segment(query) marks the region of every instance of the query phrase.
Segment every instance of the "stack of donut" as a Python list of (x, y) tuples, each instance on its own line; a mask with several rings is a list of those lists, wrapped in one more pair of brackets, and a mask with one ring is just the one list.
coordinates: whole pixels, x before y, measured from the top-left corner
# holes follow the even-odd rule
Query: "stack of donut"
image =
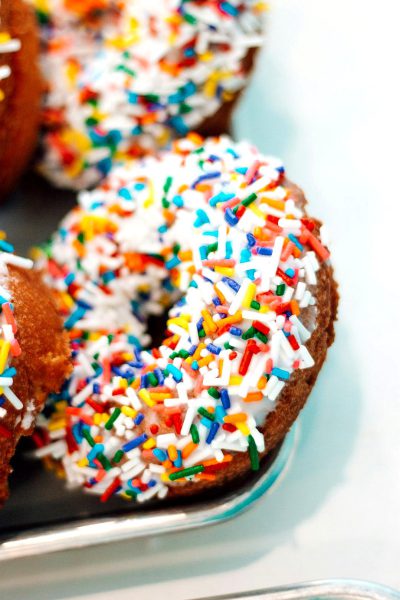
[[(28, 429), (44, 396), (51, 392), (36, 435), (38, 457), (51, 457), (61, 467), (69, 484), (99, 495), (103, 502), (116, 495), (140, 501), (193, 494), (230, 483), (260, 467), (260, 460), (281, 442), (307, 400), (333, 338), (338, 298), (323, 225), (308, 215), (304, 193), (288, 179), (281, 161), (264, 155), (248, 142), (234, 142), (228, 135), (232, 110), (252, 68), (254, 56), (261, 41), (263, 3), (258, 0), (46, 0), (35, 0), (42, 46), (41, 65), (46, 87), (42, 110), (41, 172), (58, 186), (81, 189), (76, 207), (67, 214), (47, 245), (37, 254), (36, 267), (44, 275), (46, 303), (49, 287), (66, 333), (55, 336), (46, 351), (54, 354), (61, 366), (47, 376)], [(167, 313), (164, 341), (152, 348), (147, 325), (149, 316)], [(68, 374), (64, 335), (68, 336), (73, 370)], [(9, 336), (8, 308), (2, 330)], [(16, 429), (19, 433), (27, 420), (23, 414)], [(11, 386), (8, 362), (3, 376)], [(44, 357), (44, 348), (37, 349), (38, 361)]]

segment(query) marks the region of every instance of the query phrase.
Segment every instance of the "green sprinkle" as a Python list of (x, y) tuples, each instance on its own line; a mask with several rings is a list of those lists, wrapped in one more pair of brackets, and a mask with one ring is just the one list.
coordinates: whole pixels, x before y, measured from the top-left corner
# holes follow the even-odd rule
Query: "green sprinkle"
[(157, 387), (158, 383), (158, 380), (156, 376), (153, 372), (151, 372), (147, 374), (148, 381), (151, 387)]
[(208, 394), (215, 399), (219, 399), (220, 398), (220, 394), (218, 390), (214, 387), (210, 387), (208, 390)]
[(242, 205), (246, 206), (247, 207), (251, 204), (257, 199), (257, 194), (255, 193), (253, 193), (251, 194), (242, 200)]
[(249, 329), (242, 334), (242, 339), (247, 340), (253, 337), (255, 337), (254, 336), (256, 332), (255, 328), (252, 325)]
[(168, 207), (169, 209), (170, 203), (164, 196), (162, 199), (162, 207), (167, 209)]
[(258, 451), (254, 439), (250, 434), (248, 437), (248, 441), (249, 447), (248, 445), (251, 467), (252, 470), (255, 471), (259, 470), (260, 465), (259, 460), (259, 456)]
[(126, 489), (125, 494), (128, 496), (133, 499), (136, 499), (137, 497), (137, 493), (132, 490), (127, 490)]
[(183, 16), (184, 20), (188, 22), (189, 24), (193, 24), (192, 25), (197, 23), (197, 19), (194, 16), (187, 13), (186, 12)]
[(195, 475), (204, 471), (205, 467), (202, 465), (195, 465), (195, 466), (177, 471), (169, 475), (169, 479), (172, 481), (183, 478), (189, 477)]
[(114, 423), (121, 413), (121, 409), (117, 407), (116, 407), (110, 416), (105, 425), (105, 429), (110, 430), (112, 429)]
[(200, 338), (201, 338), (205, 337), (206, 334), (204, 329), (203, 328), (199, 330), (198, 334)]
[(191, 433), (193, 443), (198, 444), (200, 440), (198, 430), (195, 424), (192, 424), (190, 428), (190, 435)]
[(230, 342), (225, 342), (224, 344), (224, 348), (227, 349), (231, 350), (233, 347), (228, 343)]
[(122, 459), (125, 453), (120, 449), (115, 453), (115, 454), (112, 460), (112, 462), (117, 463), (119, 463)]
[(163, 189), (164, 193), (167, 194), (171, 187), (173, 179), (171, 176), (168, 176), (164, 184)]
[(286, 285), (282, 283), (282, 284), (277, 285), (276, 291), (276, 295), (278, 296), (282, 296), (284, 294)]
[(259, 310), (261, 305), (260, 304), (260, 303), (254, 300), (252, 300), (250, 304), (250, 307), (258, 311)]
[(189, 357), (190, 355), (190, 353), (186, 350), (183, 349), (179, 351), (179, 355), (180, 357), (185, 359)]
[(82, 430), (82, 434), (83, 436), (92, 448), (95, 444), (95, 442), (92, 436), (91, 435), (88, 427), (84, 427)]
[(112, 467), (112, 466), (108, 458), (102, 453), (98, 453), (97, 456), (97, 458), (100, 462), (103, 467), (106, 471), (110, 470)]
[(208, 411), (203, 407), (201, 407), (198, 409), (198, 413), (202, 416), (209, 419), (209, 420), (214, 421), (214, 415)]
[(218, 242), (214, 242), (214, 243), (208, 245), (206, 250), (207, 254), (207, 255), (212, 252), (215, 252), (218, 248)]
[(268, 336), (262, 333), (263, 332), (256, 331), (255, 336), (256, 337), (262, 342), (265, 343), (267, 343), (268, 339)]

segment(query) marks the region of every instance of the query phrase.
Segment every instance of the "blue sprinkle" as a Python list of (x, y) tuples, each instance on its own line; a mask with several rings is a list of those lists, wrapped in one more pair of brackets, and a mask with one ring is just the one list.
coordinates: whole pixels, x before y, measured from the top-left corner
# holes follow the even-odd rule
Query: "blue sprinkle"
[(87, 457), (90, 463), (91, 462), (96, 458), (97, 454), (102, 453), (104, 450), (104, 445), (102, 444), (96, 443), (90, 451), (87, 456)]
[(182, 466), (182, 454), (180, 450), (178, 450), (178, 456), (176, 460), (173, 463), (176, 468), (181, 468)]
[(209, 217), (205, 211), (201, 209), (197, 209), (196, 212), (197, 218), (194, 223), (194, 226), (197, 228), (203, 225), (204, 224), (210, 223)]
[(236, 172), (240, 174), (245, 175), (247, 172), (247, 167), (239, 167), (235, 169)]
[(297, 238), (296, 236), (290, 233), (288, 236), (288, 237), (297, 247), (300, 251), (303, 251), (304, 247), (303, 246)]
[(87, 310), (82, 307), (78, 306), (74, 312), (70, 314), (70, 315), (65, 322), (64, 325), (66, 329), (72, 329), (77, 322), (85, 315), (86, 311)]
[(221, 424), (225, 423), (224, 422), (224, 418), (226, 415), (226, 413), (223, 407), (224, 406), (218, 405), (215, 410), (215, 415), (216, 421), (217, 421)]
[(206, 347), (211, 353), (219, 355), (221, 351), (221, 348), (220, 348), (215, 345), (211, 343), (206, 346)]
[(87, 310), (89, 310), (93, 309), (93, 306), (86, 302), (82, 300), (78, 299), (76, 301), (77, 306), (79, 306)]
[(232, 289), (237, 293), (240, 289), (240, 285), (234, 280), (228, 277), (224, 276), (223, 278), (222, 276), (222, 281), (225, 283)]
[(182, 196), (176, 194), (172, 200), (172, 201), (176, 206), (180, 208), (183, 207), (184, 204)]
[(162, 372), (160, 368), (158, 367), (153, 370), (155, 371), (153, 371), (158, 380), (160, 386), (164, 384), (164, 377)]
[(8, 302), (8, 300), (1, 296), (0, 297), (0, 305), (2, 305)]
[(135, 418), (134, 420), (134, 424), (137, 426), (142, 422), (144, 418), (144, 414), (142, 413), (138, 413)]
[(118, 194), (121, 198), (128, 200), (131, 200), (132, 198), (131, 192), (125, 187), (119, 189)]
[(153, 454), (160, 462), (164, 462), (168, 457), (167, 453), (163, 450), (158, 448), (154, 448), (156, 449), (153, 449)]
[(96, 383), (93, 383), (93, 393), (95, 394), (99, 394), (100, 392), (100, 384)]
[(179, 265), (181, 262), (177, 255), (175, 256), (169, 260), (165, 263), (166, 268), (169, 270)]
[(212, 424), (212, 421), (209, 419), (205, 417), (203, 417), (200, 421), (200, 423), (206, 427), (208, 429), (210, 429)]
[(220, 392), (220, 396), (222, 405), (225, 410), (228, 410), (231, 406), (231, 404), (229, 394), (227, 390), (225, 389), (221, 389)]
[(182, 374), (180, 370), (172, 364), (168, 364), (166, 368), (166, 369), (172, 376), (175, 381), (178, 382), (182, 381)]
[(285, 172), (285, 168), (282, 164), (282, 166), (276, 167), (276, 169), (279, 173), (283, 173)]
[(237, 336), (241, 336), (242, 334), (242, 329), (237, 327), (230, 327), (229, 331), (232, 335)]
[(83, 438), (82, 432), (83, 426), (83, 422), (80, 421), (72, 426), (72, 433), (76, 442), (79, 444), (82, 442)]
[(194, 370), (198, 370), (199, 368), (199, 366), (198, 361), (194, 360), (193, 361), (191, 365), (191, 368)]
[(205, 173), (198, 177), (198, 179), (192, 184), (191, 188), (193, 189), (195, 188), (197, 184), (201, 183), (203, 181), (212, 179), (217, 178), (221, 176), (221, 172), (217, 171), (218, 172), (213, 172)]
[(249, 261), (251, 257), (251, 252), (246, 248), (244, 249), (242, 249), (240, 255), (240, 263), (244, 263)]
[(233, 254), (233, 250), (232, 243), (231, 241), (227, 241), (226, 244), (226, 257), (227, 259), (231, 258), (232, 254)]
[(67, 286), (68, 286), (73, 282), (75, 278), (75, 274), (71, 272), (65, 277), (64, 281)]
[(122, 446), (122, 451), (127, 452), (133, 449), (138, 447), (145, 442), (148, 438), (148, 437), (145, 433), (141, 435), (126, 443)]
[(152, 488), (157, 484), (156, 480), (152, 479), (148, 482), (148, 488)]
[(146, 186), (145, 183), (141, 182), (136, 182), (134, 185), (134, 189), (137, 191), (141, 191), (141, 190), (145, 189)]
[(221, 304), (220, 298), (216, 297), (212, 299), (213, 304), (216, 306), (220, 306)]
[(256, 253), (259, 255), (263, 255), (270, 256), (272, 255), (273, 251), (271, 248), (263, 247), (257, 247), (256, 249)]
[(180, 115), (174, 115), (174, 116), (170, 118), (170, 123), (174, 129), (176, 129), (177, 132), (182, 135), (186, 135), (189, 131), (187, 126), (183, 119)]
[(209, 432), (207, 436), (206, 441), (207, 444), (211, 444), (217, 433), (220, 426), (219, 423), (215, 422), (213, 422), (210, 428)]
[(254, 281), (256, 277), (256, 270), (254, 269), (250, 269), (246, 271), (247, 276), (250, 280)]
[(225, 219), (227, 223), (231, 226), (235, 226), (239, 221), (239, 220), (233, 212), (231, 208), (227, 208), (225, 212)]
[(14, 246), (8, 242), (4, 240), (0, 240), (0, 250), (2, 250), (6, 252), (14, 252)]
[(247, 233), (248, 246), (253, 247), (255, 244), (256, 246), (256, 239), (253, 234), (249, 233)]
[(286, 269), (285, 273), (288, 277), (293, 278), (295, 275), (295, 270), (293, 268), (290, 268)]
[(274, 367), (271, 372), (271, 374), (281, 379), (288, 380), (290, 376), (290, 374), (288, 371), (281, 369), (277, 367)]
[(147, 374), (143, 374), (145, 375), (141, 375), (140, 380), (140, 389), (147, 388), (148, 386), (148, 379)]
[(12, 377), (16, 375), (17, 373), (16, 369), (14, 367), (10, 367), (6, 369), (5, 369), (1, 375), (3, 377)]

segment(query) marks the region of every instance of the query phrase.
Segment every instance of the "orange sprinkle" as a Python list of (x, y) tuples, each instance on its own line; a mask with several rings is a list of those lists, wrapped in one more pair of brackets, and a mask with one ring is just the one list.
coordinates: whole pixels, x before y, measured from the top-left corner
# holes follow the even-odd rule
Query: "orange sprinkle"
[(221, 319), (217, 322), (217, 324), (218, 330), (226, 325), (236, 323), (241, 321), (242, 319), (242, 313), (239, 311), (234, 314), (234, 315)]
[(189, 442), (182, 450), (182, 458), (185, 459), (198, 447), (198, 444), (196, 444), (193, 442)]
[(290, 303), (291, 309), (293, 315), (298, 316), (300, 313), (300, 309), (298, 303), (294, 298)]
[(247, 414), (245, 413), (235, 413), (237, 414), (230, 415), (226, 415), (224, 418), (224, 422), (233, 424), (238, 423), (245, 422), (247, 419)]
[(213, 320), (209, 312), (205, 309), (201, 311), (201, 315), (202, 315), (204, 320), (203, 327), (206, 329), (204, 326), (205, 324), (211, 332), (215, 332), (217, 329), (217, 325)]
[(168, 454), (169, 458), (173, 463), (178, 457), (178, 453), (176, 447), (173, 445), (169, 445), (168, 448)]
[(258, 402), (262, 400), (263, 398), (263, 393), (260, 391), (256, 392), (249, 392), (245, 398), (244, 397), (244, 402), (248, 402), (249, 403), (254, 402)]

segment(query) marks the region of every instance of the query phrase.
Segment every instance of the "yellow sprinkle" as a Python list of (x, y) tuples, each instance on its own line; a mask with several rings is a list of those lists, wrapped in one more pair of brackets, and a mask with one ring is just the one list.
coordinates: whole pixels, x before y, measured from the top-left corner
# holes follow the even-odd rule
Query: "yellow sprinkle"
[(241, 384), (242, 380), (242, 376), (240, 375), (232, 375), (231, 377), (230, 375), (229, 384), (231, 386), (237, 386)]
[(142, 446), (143, 449), (148, 450), (153, 448), (156, 446), (156, 442), (154, 438), (149, 438)]
[(179, 317), (173, 318), (168, 320), (167, 322), (167, 326), (174, 324), (186, 330), (188, 330), (188, 321), (184, 318), (181, 316)]
[(246, 308), (250, 307), (250, 304), (253, 299), (257, 289), (255, 284), (254, 283), (250, 283), (247, 290), (242, 303), (242, 306)]
[(233, 268), (227, 267), (215, 266), (214, 268), (215, 272), (231, 277), (234, 275), (235, 271)]
[(11, 37), (8, 32), (0, 32), (0, 44), (6, 43), (10, 41), (11, 39)]
[(244, 423), (236, 423), (236, 426), (239, 431), (244, 435), (246, 436), (250, 435), (250, 430), (248, 426)]
[(251, 204), (248, 208), (257, 216), (264, 220), (265, 220), (265, 215), (255, 204)]
[(78, 461), (77, 460), (77, 465), (82, 468), (88, 466), (89, 464), (89, 462), (87, 458), (83, 458)]
[(103, 421), (102, 416), (104, 416), (100, 413), (97, 413), (93, 415), (93, 420), (94, 424), (98, 426), (101, 425), (102, 421)]
[(137, 414), (137, 410), (133, 409), (132, 407), (126, 406), (122, 406), (121, 408), (121, 412), (126, 416), (132, 418), (134, 418)]
[(151, 399), (150, 394), (148, 390), (144, 388), (142, 388), (138, 393), (139, 397), (150, 407), (153, 407), (156, 403)]
[(2, 373), (5, 369), (11, 345), (10, 342), (4, 340), (0, 340), (0, 373)]
[(53, 421), (53, 419), (48, 425), (49, 432), (50, 431), (54, 431), (59, 430), (65, 428), (66, 424), (66, 422), (65, 418), (60, 418), (58, 419)]

